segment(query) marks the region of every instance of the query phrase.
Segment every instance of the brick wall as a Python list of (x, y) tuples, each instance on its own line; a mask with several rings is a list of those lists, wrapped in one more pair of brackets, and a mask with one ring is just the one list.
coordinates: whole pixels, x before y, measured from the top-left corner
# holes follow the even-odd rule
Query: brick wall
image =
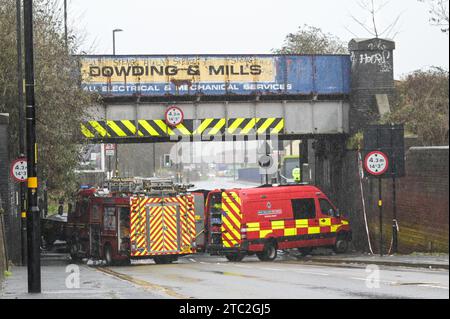
[[(397, 218), (399, 226), (399, 253), (424, 252), (449, 252), (449, 147), (413, 147), (406, 152), (406, 176), (398, 179), (396, 184), (397, 194)], [(343, 212), (348, 214), (354, 233), (354, 239), (353, 243), (356, 249), (367, 251), (368, 246), (362, 210), (361, 193), (359, 183), (357, 153), (352, 151), (345, 155), (343, 171), (346, 178), (343, 182), (341, 189), (335, 192), (336, 202)], [(379, 241), (379, 211), (377, 206), (378, 196), (378, 179), (364, 179), (363, 184), (372, 246), (378, 253)], [(392, 193), (393, 187), (391, 179), (384, 179), (382, 183), (383, 213), (383, 244), (385, 253), (390, 248), (392, 235), (392, 220), (393, 214)]]
[[(431, 251), (444, 252), (449, 252), (449, 151), (448, 147), (413, 147), (406, 153), (406, 176), (397, 180), (397, 218), (399, 225), (399, 252), (408, 253), (416, 251), (425, 252)], [(386, 245), (389, 245), (389, 240), (391, 236), (391, 229), (390, 224), (392, 208), (392, 180), (384, 180), (383, 186), (386, 215), (385, 227), (387, 236)], [(378, 223), (371, 219), (372, 230), (378, 230)]]

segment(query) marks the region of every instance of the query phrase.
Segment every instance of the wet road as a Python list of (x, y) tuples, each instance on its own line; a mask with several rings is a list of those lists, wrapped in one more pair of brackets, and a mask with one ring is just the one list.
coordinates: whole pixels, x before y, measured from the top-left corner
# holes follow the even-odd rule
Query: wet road
[[(363, 266), (336, 264), (319, 264), (297, 258), (285, 254), (273, 262), (260, 262), (256, 257), (247, 257), (241, 263), (229, 262), (224, 258), (204, 255), (187, 256), (170, 265), (156, 265), (150, 260), (135, 261), (131, 266), (92, 267), (84, 265), (70, 265), (69, 257), (42, 265), (42, 295), (27, 295), (27, 282), (26, 267), (13, 267), (12, 276), (7, 279), (0, 290), (0, 299), (19, 298), (35, 298), (128, 299), (167, 299), (199, 298), (238, 299), (277, 299), (281, 298), (294, 299), (320, 299), (335, 298), (340, 299), (363, 298), (449, 298), (449, 270), (431, 270), (419, 268), (391, 267), (383, 266), (367, 269)], [(74, 266), (79, 272), (79, 287), (69, 286), (75, 281), (67, 280), (71, 273), (68, 267)]]
[(224, 258), (201, 255), (181, 258), (176, 264), (168, 265), (157, 265), (150, 262), (146, 264), (134, 264), (128, 267), (110, 267), (106, 269), (112, 274), (123, 276), (124, 280), (136, 280), (153, 285), (164, 293), (170, 293), (173, 298), (217, 298), (221, 299), (236, 298), (240, 299), (257, 298), (267, 299), (286, 298), (316, 298), (320, 299), (337, 298), (449, 298), (449, 274), (447, 270), (412, 269), (399, 267), (383, 267), (367, 269), (363, 266), (335, 265), (318, 265), (288, 257), (281, 257), (273, 262), (260, 262), (256, 257), (248, 257), (241, 263), (229, 262)]

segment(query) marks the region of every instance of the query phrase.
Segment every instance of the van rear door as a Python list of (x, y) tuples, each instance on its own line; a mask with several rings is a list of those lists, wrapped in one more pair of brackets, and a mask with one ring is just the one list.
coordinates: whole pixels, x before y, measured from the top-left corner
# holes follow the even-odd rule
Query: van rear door
[(241, 204), (241, 200), (237, 192), (229, 191), (230, 192), (222, 192), (222, 225), (221, 229), (222, 233), (222, 243), (224, 248), (240, 247), (241, 242), (241, 227), (242, 219)]

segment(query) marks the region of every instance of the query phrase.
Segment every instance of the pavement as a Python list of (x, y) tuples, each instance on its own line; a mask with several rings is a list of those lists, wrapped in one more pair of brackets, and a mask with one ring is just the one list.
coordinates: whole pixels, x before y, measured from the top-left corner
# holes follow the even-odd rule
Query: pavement
[[(70, 257), (64, 254), (50, 254), (41, 259), (41, 270), (42, 294), (28, 294), (27, 289), (27, 268), (20, 266), (13, 266), (11, 270), (12, 275), (6, 278), (0, 288), (0, 299), (163, 299), (171, 297), (158, 290), (154, 290), (119, 278), (100, 271), (96, 268), (80, 264), (76, 265), (70, 264)], [(79, 287), (75, 284), (77, 275), (79, 279)]]
[(418, 268), (437, 269), (449, 269), (449, 254), (434, 254), (416, 253), (408, 255), (383, 255), (385, 256), (358, 253), (338, 254), (333, 254), (321, 251), (318, 249), (314, 253), (303, 258), (306, 261), (321, 263), (340, 264), (360, 264), (367, 265), (371, 264), (376, 265)]
[[(67, 255), (51, 254), (44, 256), (42, 268), (42, 294), (31, 295), (26, 292), (27, 279), (25, 267), (13, 267), (12, 276), (7, 278), (0, 292), (0, 299), (32, 298), (37, 299), (167, 299), (188, 299), (192, 298), (205, 299), (215, 298), (222, 299), (359, 299), (431, 298), (449, 299), (449, 273), (447, 269), (408, 267), (393, 265), (339, 262), (335, 256), (318, 255), (304, 258), (280, 251), (280, 256), (274, 262), (261, 262), (255, 257), (247, 257), (241, 262), (229, 262), (223, 257), (200, 254), (180, 258), (178, 262), (168, 265), (157, 265), (151, 260), (133, 261), (131, 266), (90, 267), (84, 264), (78, 265), (70, 265), (70, 259)], [(73, 267), (78, 270), (79, 287), (73, 287), (71, 278)], [(412, 261), (431, 256), (409, 256)], [(347, 260), (359, 257), (354, 255), (338, 257)], [(334, 263), (322, 262), (326, 257), (333, 259)], [(364, 262), (376, 260), (359, 256)], [(439, 256), (438, 260), (449, 257)]]

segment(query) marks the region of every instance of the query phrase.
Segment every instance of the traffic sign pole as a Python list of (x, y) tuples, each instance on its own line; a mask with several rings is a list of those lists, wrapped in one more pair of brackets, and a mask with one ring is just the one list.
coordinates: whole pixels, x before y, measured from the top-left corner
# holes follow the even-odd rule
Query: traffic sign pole
[(381, 177), (378, 178), (379, 198), (378, 204), (379, 208), (379, 224), (380, 230), (379, 249), (379, 253), (382, 258), (383, 254), (383, 210), (382, 191), (382, 181)]
[(383, 211), (382, 188), (382, 175), (388, 170), (389, 166), (389, 162), (388, 158), (386, 154), (380, 151), (373, 151), (366, 155), (364, 163), (365, 168), (368, 173), (374, 176), (378, 176), (378, 190), (379, 194), (378, 198), (379, 216), (379, 225), (380, 233), (379, 246), (380, 256), (383, 256)]

